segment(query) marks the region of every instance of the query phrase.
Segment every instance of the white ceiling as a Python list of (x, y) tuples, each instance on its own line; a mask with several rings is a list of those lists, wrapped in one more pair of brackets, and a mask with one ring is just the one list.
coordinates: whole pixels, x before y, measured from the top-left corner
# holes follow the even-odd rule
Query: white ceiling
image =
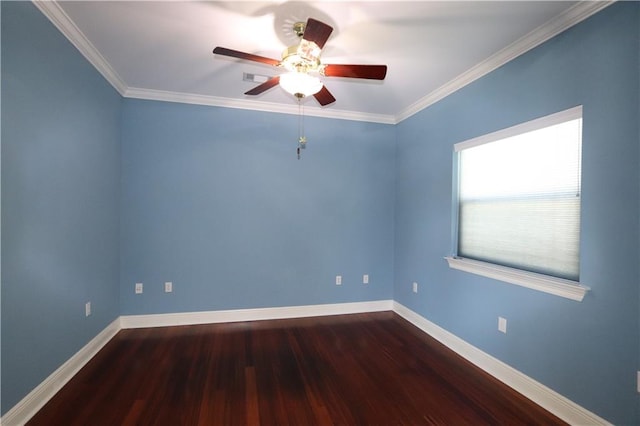
[(243, 72), (271, 76), (279, 72), (278, 68), (211, 54), (213, 47), (220, 46), (278, 59), (284, 47), (298, 43), (291, 30), (292, 23), (312, 17), (331, 25), (334, 30), (323, 51), (322, 63), (387, 64), (389, 73), (383, 82), (330, 77), (323, 80), (338, 101), (321, 109), (313, 97), (305, 100), (306, 114), (394, 123), (399, 121), (483, 75), (604, 7), (602, 3), (558, 1), (504, 1), (492, 2), (470, 1), (399, 1), (250, 2), (242, 1), (180, 2), (130, 1), (72, 1), (68, 2), (44, 2), (36, 4), (124, 96), (296, 113), (296, 100), (278, 86), (254, 98), (242, 94), (257, 84), (243, 81)]

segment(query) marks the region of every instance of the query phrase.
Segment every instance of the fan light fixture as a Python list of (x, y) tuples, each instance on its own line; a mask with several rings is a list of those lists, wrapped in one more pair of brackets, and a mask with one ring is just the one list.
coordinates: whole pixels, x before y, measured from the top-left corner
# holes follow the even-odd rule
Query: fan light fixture
[(304, 73), (294, 71), (281, 75), (279, 81), (280, 85), (284, 90), (298, 98), (300, 98), (313, 95), (319, 92), (323, 88), (323, 83), (317, 77)]
[(305, 148), (307, 140), (304, 134), (304, 108), (302, 99), (312, 95), (322, 107), (337, 101), (317, 75), (328, 77), (341, 77), (380, 80), (385, 78), (387, 70), (387, 65), (322, 64), (320, 60), (320, 55), (333, 30), (332, 26), (309, 17), (306, 22), (296, 22), (293, 26), (294, 33), (301, 39), (298, 44), (286, 48), (282, 55), (282, 60), (279, 60), (221, 47), (214, 48), (213, 53), (230, 57), (247, 60), (285, 69), (285, 74), (273, 76), (244, 94), (253, 96), (258, 95), (278, 85), (297, 99), (299, 108), (299, 136), (297, 152), (300, 159), (300, 150)]

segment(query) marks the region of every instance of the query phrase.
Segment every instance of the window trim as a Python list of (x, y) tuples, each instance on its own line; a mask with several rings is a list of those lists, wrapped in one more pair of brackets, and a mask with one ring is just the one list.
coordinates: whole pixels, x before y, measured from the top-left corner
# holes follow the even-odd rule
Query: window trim
[[(459, 270), (517, 285), (581, 302), (589, 288), (575, 281), (477, 260), (470, 259), (453, 255), (445, 257), (450, 268)], [(575, 107), (475, 138), (454, 144), (454, 150), (456, 154), (462, 150), (503, 139), (575, 119), (582, 118), (582, 105)], [(453, 202), (452, 252), (457, 253), (458, 233), (458, 178), (454, 178)], [(454, 161), (454, 176), (458, 174), (457, 161)]]
[(454, 151), (457, 152), (473, 147), (493, 142), (499, 140), (504, 139), (558, 124), (575, 119), (582, 118), (583, 107), (581, 105), (556, 113), (542, 117), (504, 129), (461, 142), (454, 144)]
[(470, 259), (454, 256), (444, 257), (450, 268), (459, 270), (517, 285), (551, 294), (567, 298), (576, 301), (581, 302), (589, 288), (577, 282), (547, 275), (541, 274)]

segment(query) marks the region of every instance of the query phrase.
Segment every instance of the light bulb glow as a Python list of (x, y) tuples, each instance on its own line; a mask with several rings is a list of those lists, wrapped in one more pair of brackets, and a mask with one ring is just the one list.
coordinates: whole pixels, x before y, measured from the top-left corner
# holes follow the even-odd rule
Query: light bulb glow
[(295, 96), (299, 94), (305, 97), (316, 94), (322, 89), (323, 85), (319, 78), (310, 75), (306, 73), (298, 72), (290, 72), (280, 76), (279, 83), (284, 90)]

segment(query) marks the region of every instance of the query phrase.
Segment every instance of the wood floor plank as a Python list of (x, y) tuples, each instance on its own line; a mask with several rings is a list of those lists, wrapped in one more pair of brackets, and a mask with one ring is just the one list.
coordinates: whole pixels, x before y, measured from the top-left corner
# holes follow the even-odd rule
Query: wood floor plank
[(135, 400), (132, 405), (130, 410), (128, 412), (122, 423), (123, 426), (134, 426), (138, 424), (142, 410), (146, 403), (144, 400)]
[(247, 425), (259, 425), (260, 421), (258, 401), (258, 395), (256, 381), (256, 374), (254, 366), (247, 366), (245, 369), (246, 402), (246, 409)]
[(379, 424), (478, 425), (561, 425), (565, 423), (471, 364), (391, 311), (376, 313), (283, 320), (127, 330), (122, 330), (53, 398), (31, 420), (27, 425), (278, 425)]

